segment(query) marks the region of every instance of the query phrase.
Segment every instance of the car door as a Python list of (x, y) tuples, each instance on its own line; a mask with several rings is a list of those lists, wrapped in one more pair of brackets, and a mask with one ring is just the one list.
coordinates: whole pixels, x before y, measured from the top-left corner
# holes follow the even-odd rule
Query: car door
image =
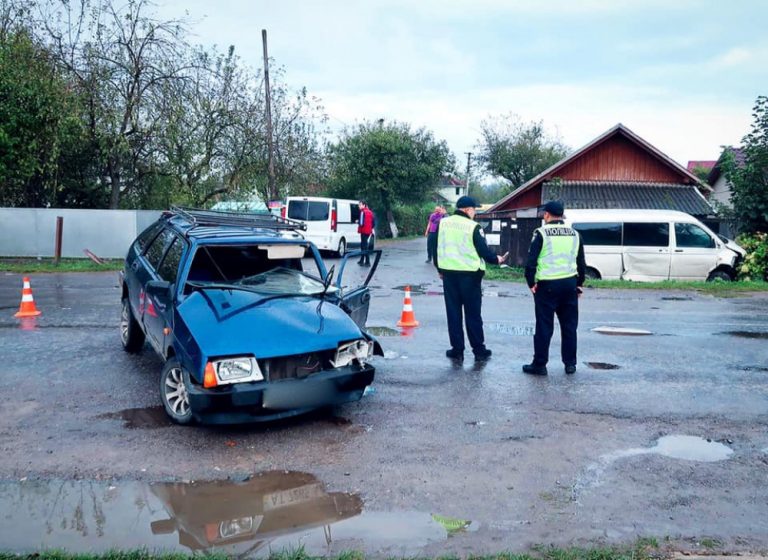
[(129, 302), (134, 315), (140, 322), (141, 312), (141, 305), (143, 301), (143, 287), (151, 277), (147, 270), (145, 252), (162, 228), (162, 223), (155, 223), (139, 235), (129, 249), (126, 259), (125, 273), (124, 280), (126, 285)]
[(695, 280), (705, 280), (712, 269), (716, 268), (719, 250), (713, 237), (702, 228), (694, 223), (674, 223), (675, 242), (671, 257), (671, 266), (670, 277), (674, 279)]
[(358, 258), (363, 254), (359, 251), (347, 253), (341, 263), (336, 282), (336, 286), (339, 290), (340, 296), (340, 307), (345, 310), (360, 328), (364, 328), (367, 320), (370, 304), (371, 295), (368, 285), (377, 267), (381, 257), (382, 250), (372, 250), (373, 261), (372, 265), (362, 285), (351, 287), (344, 286), (343, 281), (344, 271), (347, 264), (351, 258)]
[(623, 279), (637, 281), (660, 281), (669, 279), (670, 267), (670, 224), (666, 222), (625, 222), (623, 230)]
[(179, 266), (185, 243), (172, 231), (167, 229), (157, 236), (146, 252), (148, 276), (140, 296), (141, 321), (148, 339), (158, 352), (162, 352), (165, 338), (165, 327), (172, 327), (172, 316), (175, 287)]

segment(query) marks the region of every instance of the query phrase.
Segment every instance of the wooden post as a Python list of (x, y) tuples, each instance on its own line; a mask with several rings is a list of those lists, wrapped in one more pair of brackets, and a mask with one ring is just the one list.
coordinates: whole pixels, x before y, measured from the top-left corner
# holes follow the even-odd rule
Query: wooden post
[(58, 266), (61, 258), (62, 245), (63, 227), (63, 217), (57, 215), (56, 222), (55, 245), (55, 257), (54, 262), (55, 266)]

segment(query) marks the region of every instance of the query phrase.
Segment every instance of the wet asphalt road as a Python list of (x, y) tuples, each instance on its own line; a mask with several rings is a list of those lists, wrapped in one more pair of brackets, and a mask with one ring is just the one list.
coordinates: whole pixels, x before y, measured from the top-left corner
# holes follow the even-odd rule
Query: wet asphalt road
[[(639, 537), (667, 538), (679, 548), (694, 548), (703, 541), (724, 550), (768, 550), (768, 294), (716, 297), (676, 291), (587, 290), (581, 301), (578, 373), (564, 376), (555, 335), (549, 377), (528, 377), (519, 371), (532, 355), (533, 301), (525, 285), (486, 281), (483, 313), (488, 346), (495, 352), (490, 362), (454, 364), (443, 356), (447, 343), (441, 285), (433, 268), (424, 263), (423, 239), (381, 245), (385, 256), (375, 278), (368, 325), (376, 328), (387, 356), (376, 359), (375, 391), (358, 403), (278, 424), (224, 428), (170, 426), (157, 411), (160, 361), (147, 345), (138, 357), (123, 353), (118, 339), (119, 293), (116, 273), (32, 275), (35, 302), (43, 313), (27, 331), (13, 316), (20, 301), (21, 275), (0, 274), (0, 453), (0, 514), (6, 522), (22, 519), (0, 538), (0, 549), (26, 550), (42, 545), (89, 549), (139, 545), (193, 549), (179, 525), (159, 530), (172, 508), (155, 483), (248, 479), (268, 471), (292, 471), (286, 477), (313, 477), (292, 494), (309, 503), (333, 494), (336, 513), (308, 521), (293, 517), (281, 530), (239, 545), (256, 556), (270, 549), (303, 543), (310, 553), (323, 553), (355, 548), (377, 555), (521, 551), (534, 544), (581, 545), (630, 542)], [(413, 286), (413, 307), (421, 326), (406, 334), (397, 330), (405, 283)], [(650, 336), (608, 336), (591, 330), (601, 326), (647, 329)], [(473, 522), (467, 529), (449, 534), (431, 513)], [(226, 490), (210, 499), (224, 509), (219, 520), (243, 516), (226, 510)], [(255, 501), (276, 499), (276, 492), (254, 488)], [(362, 271), (351, 264), (344, 284), (353, 284)], [(268, 514), (260, 522), (266, 532)]]

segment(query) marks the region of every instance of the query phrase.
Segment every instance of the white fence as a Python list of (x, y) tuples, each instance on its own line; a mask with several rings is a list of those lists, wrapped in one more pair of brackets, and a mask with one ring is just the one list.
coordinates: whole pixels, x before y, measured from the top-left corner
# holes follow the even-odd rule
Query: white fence
[(41, 209), (27, 208), (0, 208), (0, 256), (27, 257), (53, 257), (55, 252), (56, 221), (59, 216), (63, 218), (62, 257), (85, 257), (84, 250), (88, 249), (97, 256), (107, 258), (121, 258), (125, 256), (131, 243), (139, 233), (159, 217), (161, 211), (118, 210)]

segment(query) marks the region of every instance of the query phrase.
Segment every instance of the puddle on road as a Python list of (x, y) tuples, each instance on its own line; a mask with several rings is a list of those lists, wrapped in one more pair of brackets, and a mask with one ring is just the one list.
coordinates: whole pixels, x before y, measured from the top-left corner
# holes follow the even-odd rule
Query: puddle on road
[(731, 448), (721, 443), (695, 436), (683, 435), (668, 435), (658, 439), (655, 446), (646, 448), (632, 448), (609, 453), (601, 456), (598, 462), (589, 465), (573, 486), (574, 499), (578, 498), (579, 492), (585, 488), (599, 486), (604, 472), (616, 461), (624, 458), (648, 454), (655, 454), (674, 459), (703, 462), (716, 462), (726, 460), (734, 452)]
[(327, 556), (354, 549), (371, 555), (416, 556), (428, 544), (442, 541), (458, 532), (476, 530), (477, 523), (420, 511), (365, 512), (362, 499), (356, 494), (327, 491), (324, 484), (310, 473), (274, 471), (259, 474), (240, 482), (224, 481), (161, 483), (82, 481), (32, 481), (0, 483), (0, 510), (4, 513), (3, 548), (11, 552), (28, 553), (46, 549), (62, 549), (72, 553), (102, 553), (112, 549), (146, 549), (162, 551), (197, 551), (216, 552), (231, 556), (265, 558), (280, 550), (303, 550), (310, 556)]
[(103, 414), (97, 417), (100, 419), (116, 419), (124, 421), (124, 427), (130, 429), (152, 429), (172, 426), (173, 425), (162, 406), (128, 409), (117, 412)]
[(584, 362), (588, 367), (592, 369), (603, 370), (613, 370), (620, 369), (620, 366), (614, 364), (599, 362)]
[(754, 339), (768, 339), (768, 332), (741, 331), (727, 331), (717, 334), (727, 335), (741, 338)]
[(592, 331), (600, 334), (618, 336), (644, 336), (653, 335), (653, 332), (641, 329), (629, 328), (621, 327), (602, 326), (591, 329)]
[(488, 330), (504, 334), (515, 336), (534, 336), (535, 328), (531, 326), (519, 326), (503, 323), (496, 322), (494, 323), (486, 323), (485, 326)]
[(747, 366), (743, 366), (741, 369), (746, 372), (768, 372), (768, 367), (762, 366), (758, 366), (751, 365)]
[(423, 295), (429, 288), (430, 284), (417, 284), (413, 285), (403, 285), (392, 288), (393, 290), (400, 291), (404, 292), (406, 287), (410, 287), (411, 294), (414, 295), (414, 294)]
[(661, 297), (661, 300), (666, 301), (693, 301), (693, 297), (675, 296), (667, 296), (665, 297)]
[(400, 331), (389, 327), (379, 326), (374, 326), (370, 327), (366, 327), (365, 330), (371, 334), (378, 337), (395, 336), (400, 336)]

